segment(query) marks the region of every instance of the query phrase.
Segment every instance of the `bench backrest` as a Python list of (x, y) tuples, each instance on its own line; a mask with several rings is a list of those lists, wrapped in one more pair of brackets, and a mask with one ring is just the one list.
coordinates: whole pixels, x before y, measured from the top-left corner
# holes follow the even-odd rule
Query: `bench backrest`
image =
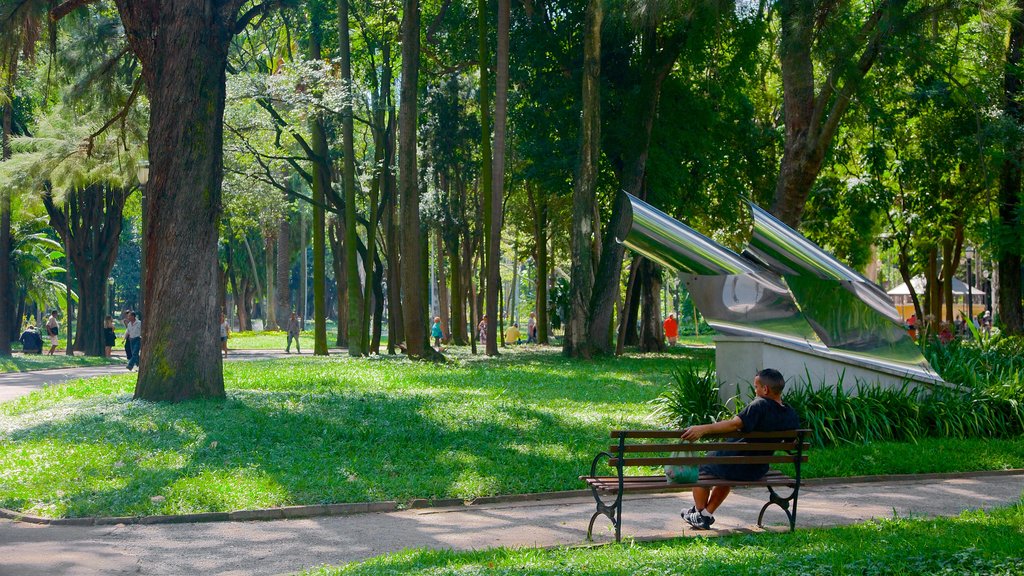
[[(700, 442), (680, 440), (683, 430), (613, 430), (610, 437), (618, 440), (618, 444), (609, 446), (611, 457), (607, 463), (613, 467), (718, 464), (774, 464), (787, 463), (794, 464), (799, 472), (800, 464), (807, 461), (806, 451), (810, 444), (804, 440), (810, 431), (806, 429), (788, 430), (789, 431), (710, 434), (705, 435)], [(699, 453), (724, 450), (751, 454), (731, 456), (672, 456), (673, 453)]]

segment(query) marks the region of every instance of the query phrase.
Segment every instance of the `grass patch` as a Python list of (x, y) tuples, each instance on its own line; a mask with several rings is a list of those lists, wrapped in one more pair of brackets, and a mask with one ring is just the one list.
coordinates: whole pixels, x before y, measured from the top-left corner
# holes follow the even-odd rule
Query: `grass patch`
[[(581, 489), (577, 476), (586, 472), (595, 453), (607, 445), (609, 428), (661, 428), (650, 401), (667, 388), (671, 371), (684, 363), (709, 364), (714, 350), (676, 349), (670, 353), (583, 362), (565, 359), (552, 349), (519, 347), (503, 350), (502, 358), (489, 359), (454, 350), (454, 361), (440, 366), (394, 358), (363, 359), (306, 357), (224, 364), (227, 400), (156, 404), (131, 400), (135, 376), (126, 374), (77, 381), (44, 389), (0, 407), (0, 506), (53, 517), (191, 513), (302, 504), (445, 498)], [(897, 443), (847, 444), (811, 451), (805, 477), (982, 470), (1024, 467), (1024, 444), (1017, 440), (923, 440), (919, 444)]]
[(305, 572), (307, 576), (369, 576), (403, 574), (426, 574), (437, 576), (602, 574), (606, 576), (744, 574), (771, 576), (808, 575), (855, 575), (859, 576), (921, 574), (958, 576), (963, 574), (1010, 575), (1024, 574), (1024, 506), (1019, 505), (990, 512), (966, 512), (955, 518), (881, 520), (851, 526), (821, 529), (803, 529), (794, 533), (766, 533), (708, 538), (685, 538), (653, 543), (628, 543), (588, 548), (493, 550), (465, 552), (413, 550), (339, 567), (327, 567)]
[(10, 357), (0, 357), (0, 373), (19, 372), (38, 370), (77, 367), (101, 366), (112, 364), (120, 364), (125, 362), (121, 359), (111, 359), (100, 357), (78, 356), (65, 356), (65, 348), (59, 347), (53, 356), (46, 355), (45, 351), (49, 349), (47, 345), (44, 349), (44, 354), (16, 354)]
[(302, 358), (225, 364), (225, 377), (229, 395), (226, 401), (195, 401), (178, 404), (153, 404), (131, 400), (133, 376), (112, 376), (51, 387), (0, 407), (0, 506), (53, 516), (122, 515), (230, 510), (292, 504), (481, 496), (579, 488), (576, 477), (604, 442), (610, 426), (653, 427), (647, 402), (658, 393), (671, 366), (695, 357), (710, 362), (710, 352), (678, 350), (672, 354), (578, 362), (550, 353), (511, 350), (499, 359), (462, 358), (441, 366), (395, 359)]

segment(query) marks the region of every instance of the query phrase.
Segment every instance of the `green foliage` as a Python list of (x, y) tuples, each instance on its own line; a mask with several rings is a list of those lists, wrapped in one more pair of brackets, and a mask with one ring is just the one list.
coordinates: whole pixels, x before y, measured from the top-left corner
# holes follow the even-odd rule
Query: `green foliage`
[(711, 423), (725, 418), (729, 413), (719, 396), (719, 386), (713, 365), (697, 366), (689, 363), (672, 371), (672, 380), (668, 389), (651, 402), (654, 407), (653, 416), (673, 428), (685, 428), (692, 425)]
[(989, 338), (982, 338), (971, 340), (956, 339), (945, 346), (935, 339), (926, 340), (923, 351), (932, 366), (946, 381), (962, 385), (974, 390), (982, 390), (1001, 397), (1024, 399), (1024, 337), (999, 335)]
[(856, 576), (907, 575), (922, 574), (950, 576), (977, 574), (1008, 576), (1024, 572), (1020, 550), (1024, 545), (1024, 504), (987, 512), (971, 511), (954, 518), (923, 519), (903, 518), (882, 519), (845, 527), (802, 529), (793, 533), (738, 534), (716, 538), (685, 538), (656, 542), (628, 542), (608, 546), (549, 549), (524, 548), (461, 552), (446, 550), (412, 550), (338, 567), (324, 567), (304, 573), (308, 576), (377, 576), (414, 573), (441, 576), (511, 576), (599, 574), (605, 576), (626, 576), (664, 574), (701, 576), (711, 574), (774, 576), (792, 575), (823, 576), (841, 575)]
[(880, 441), (917, 441), (926, 436), (945, 438), (1011, 438), (1024, 434), (1024, 417), (1019, 398), (1000, 397), (983, 390), (935, 387), (931, 390), (914, 389), (908, 383), (899, 388), (889, 389), (859, 381), (852, 392), (846, 392), (842, 376), (837, 382), (823, 381), (816, 386), (810, 384), (786, 393), (785, 401), (796, 409), (803, 425), (812, 430), (812, 440), (818, 446), (842, 443), (868, 443)]

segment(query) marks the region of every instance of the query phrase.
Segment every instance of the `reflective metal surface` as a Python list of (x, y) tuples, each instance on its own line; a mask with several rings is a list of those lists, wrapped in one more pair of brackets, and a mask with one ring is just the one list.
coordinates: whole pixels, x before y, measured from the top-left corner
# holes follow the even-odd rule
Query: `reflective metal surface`
[(742, 257), (631, 195), (627, 195), (632, 207), (632, 226), (622, 244), (649, 258), (680, 272), (695, 305), (711, 326), (723, 334), (743, 336), (757, 336), (805, 346), (828, 355), (854, 357), (864, 362), (929, 378), (939, 378), (907, 334), (889, 297), (876, 285), (756, 205), (750, 203), (754, 224), (752, 238)]
[(878, 286), (834, 257), (754, 203), (748, 202), (754, 222), (751, 239), (744, 253), (784, 276), (808, 276), (836, 281), (846, 281), (862, 301), (880, 314), (897, 323), (903, 322), (888, 295)]
[(682, 276), (697, 307), (709, 324), (724, 334), (768, 337), (812, 347), (823, 347), (820, 339), (805, 319), (786, 284), (780, 276), (720, 245), (709, 238), (663, 213), (652, 206), (630, 195), (632, 224), (626, 239), (617, 239), (628, 247), (645, 256), (668, 267), (685, 272)]

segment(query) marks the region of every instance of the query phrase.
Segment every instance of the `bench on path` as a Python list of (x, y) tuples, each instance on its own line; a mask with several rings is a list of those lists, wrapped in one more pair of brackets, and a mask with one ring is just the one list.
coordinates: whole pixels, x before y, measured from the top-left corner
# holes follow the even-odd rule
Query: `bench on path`
[[(609, 446), (609, 452), (599, 452), (592, 462), (590, 476), (579, 476), (591, 489), (597, 506), (588, 526), (587, 539), (591, 540), (595, 520), (603, 514), (609, 518), (615, 528), (616, 543), (621, 540), (623, 494), (630, 492), (665, 492), (689, 490), (695, 487), (710, 487), (720, 485), (735, 487), (754, 486), (766, 486), (769, 492), (769, 499), (761, 509), (757, 523), (760, 528), (766, 509), (773, 504), (778, 505), (787, 515), (791, 531), (795, 530), (797, 502), (801, 478), (801, 464), (807, 461), (806, 451), (810, 445), (804, 441), (809, 429), (789, 430), (790, 431), (710, 434), (701, 439), (718, 439), (712, 442), (702, 441), (692, 442), (679, 439), (684, 430), (616, 430), (611, 432), (610, 437), (618, 440), (618, 444)], [(725, 480), (702, 473), (694, 483), (670, 483), (664, 474), (654, 475), (626, 475), (627, 468), (677, 466), (695, 466), (713, 464), (771, 464), (789, 463), (795, 466), (794, 478), (771, 468), (761, 479), (750, 481)], [(725, 450), (755, 453), (751, 455), (731, 456), (698, 455), (710, 450)], [(616, 475), (598, 476), (598, 466), (604, 458)], [(791, 494), (783, 499), (776, 491), (777, 487), (792, 488)], [(606, 504), (601, 495), (614, 495), (614, 501)], [(785, 454), (772, 453), (765, 456), (766, 451), (781, 451)], [(689, 453), (686, 457), (675, 453)]]

